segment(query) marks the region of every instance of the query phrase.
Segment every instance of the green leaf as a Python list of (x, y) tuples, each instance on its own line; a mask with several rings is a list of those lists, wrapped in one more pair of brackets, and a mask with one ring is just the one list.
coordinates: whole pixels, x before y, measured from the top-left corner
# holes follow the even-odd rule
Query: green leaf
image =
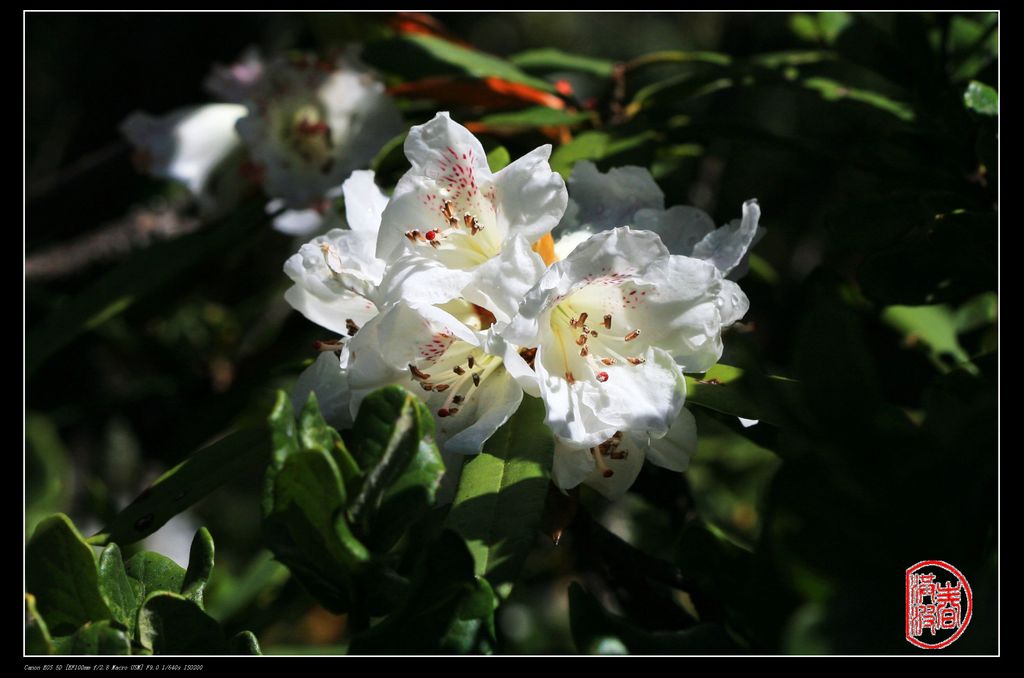
[(133, 543), (146, 537), (161, 527), (171, 518), (200, 500), (225, 483), (238, 476), (243, 469), (263, 462), (268, 455), (266, 431), (260, 427), (239, 430), (200, 450), (164, 474), (118, 515), (101, 533), (90, 538), (90, 544), (103, 545), (114, 542), (124, 545)]
[(274, 468), (280, 468), (288, 456), (297, 452), (301, 449), (298, 442), (298, 431), (295, 413), (290, 398), (284, 390), (277, 390), (276, 400), (268, 419), (271, 435), (271, 463)]
[(965, 365), (970, 372), (976, 373), (977, 369), (970, 361), (969, 356), (959, 343), (957, 336), (956, 315), (950, 307), (945, 305), (905, 306), (896, 305), (885, 308), (882, 313), (882, 320), (904, 336), (904, 343), (911, 346), (921, 343), (927, 348), (931, 360), (941, 371), (947, 371), (954, 365)]
[(676, 562), (695, 590), (702, 593), (711, 599), (733, 605), (746, 603), (746, 590), (745, 583), (751, 580), (750, 573), (753, 566), (752, 554), (729, 540), (717, 529), (693, 520), (682, 532), (676, 552)]
[(493, 630), (493, 612), (495, 605), (493, 594), (488, 598), (489, 587), (474, 575), (474, 560), (462, 539), (447, 529), (419, 560), (411, 589), (404, 605), (372, 628), (354, 637), (349, 650), (350, 654), (385, 653), (404, 654), (422, 652), (468, 652), (475, 649), (480, 638)]
[(45, 620), (51, 633), (59, 635), (71, 633), (86, 623), (111, 618), (111, 613), (101, 594), (97, 566), (97, 559), (92, 549), (84, 540), (66, 515), (58, 514), (41, 521), (26, 548), (25, 573), (27, 592), (35, 596), (38, 611)]
[(475, 561), (477, 574), (486, 576), (499, 595), (507, 596), (526, 555), (534, 543), (541, 521), (548, 489), (554, 439), (549, 429), (543, 424), (544, 406), (541, 399), (525, 396), (519, 409), (486, 443), (481, 453), (464, 465), (456, 497), (446, 525), (465, 538)]
[(215, 551), (213, 539), (206, 527), (201, 527), (196, 533), (191, 545), (188, 566), (185, 573), (180, 591), (183, 596), (197, 604), (202, 608), (204, 604), (204, 592), (213, 569)]
[(54, 646), (45, 621), (37, 611), (35, 595), (25, 593), (26, 616), (25, 637), (25, 655), (47, 655), (54, 653)]
[(429, 35), (409, 34), (396, 38), (379, 41), (366, 45), (362, 55), (365, 60), (383, 70), (403, 74), (408, 80), (433, 75), (460, 74), (479, 78), (497, 77), (507, 81), (527, 85), (543, 91), (552, 91), (553, 87), (546, 81), (528, 75), (511, 63), (500, 58)]
[(55, 654), (84, 655), (131, 655), (131, 642), (127, 634), (123, 631), (112, 627), (109, 621), (89, 622), (69, 637), (56, 639)]
[(587, 654), (696, 654), (735, 651), (736, 644), (722, 627), (716, 624), (702, 623), (685, 630), (676, 632), (649, 632), (635, 626), (625, 618), (610, 613), (578, 583), (574, 582), (569, 587), (569, 602), (570, 624), (573, 639), (579, 652)]
[(249, 239), (246, 235), (256, 226), (266, 220), (262, 205), (255, 203), (236, 210), (230, 220), (175, 239), (162, 241), (132, 254), (128, 259), (54, 311), (41, 325), (31, 330), (26, 337), (25, 376), (30, 376), (52, 355), (74, 340), (80, 334), (98, 326), (179, 277), (207, 257), (222, 253)]
[(152, 650), (154, 654), (224, 654), (227, 650), (223, 631), (220, 625), (193, 602), (176, 593), (158, 592), (147, 596), (138, 614), (138, 641), (146, 648)]
[(228, 654), (250, 655), (254, 656), (263, 655), (258, 641), (254, 634), (250, 631), (242, 631), (231, 638), (228, 642)]
[(429, 510), (433, 503), (445, 471), (445, 466), (438, 449), (432, 438), (428, 437), (420, 441), (415, 455), (398, 478), (387, 488), (374, 519), (372, 532), (369, 536), (369, 546), (379, 552), (385, 552), (408, 530), (412, 524)]
[(424, 437), (433, 435), (433, 418), (420, 401), (402, 387), (394, 386), (376, 390), (363, 400), (351, 430), (346, 436), (352, 443), (352, 454), (359, 467), (365, 470), (365, 477), (357, 495), (349, 502), (348, 511), (353, 524), (361, 526), (365, 535), (370, 533), (370, 526), (387, 490), (400, 476), (420, 450), (420, 442)]
[(289, 456), (271, 481), (272, 499), (269, 513), (264, 516), (264, 531), (267, 545), (276, 555), (325, 607), (338, 613), (347, 611), (351, 598), (350, 574), (353, 567), (370, 556), (365, 548), (351, 533), (345, 521), (345, 490), (337, 468), (330, 456), (320, 451), (303, 451)]
[(499, 145), (487, 153), (487, 162), (489, 167), (492, 172), (497, 172), (507, 166), (511, 161), (511, 157), (509, 151), (503, 146)]
[(26, 414), (25, 423), (26, 455), (25, 462), (26, 534), (30, 534), (44, 517), (66, 509), (71, 499), (73, 465), (69, 463), (66, 450), (60, 438), (57, 428), (49, 417), (29, 410)]
[(600, 77), (610, 77), (614, 69), (614, 62), (607, 60), (568, 53), (554, 48), (543, 48), (530, 50), (511, 56), (509, 59), (512, 63), (527, 72), (543, 74), (560, 71), (575, 71), (588, 73)]
[(995, 89), (983, 83), (973, 79), (968, 85), (963, 95), (965, 107), (981, 115), (993, 116), (998, 115), (998, 95)]
[(100, 554), (98, 567), (100, 591), (115, 620), (134, 634), (137, 613), (144, 597), (144, 588), (142, 583), (128, 576), (119, 547), (115, 544), (109, 544)]
[(126, 575), (142, 585), (142, 598), (157, 592), (169, 592), (177, 594), (181, 591), (185, 576), (185, 570), (170, 558), (154, 552), (145, 551), (136, 554), (129, 558), (125, 565)]
[(637, 134), (616, 138), (604, 132), (591, 131), (580, 134), (571, 141), (555, 150), (550, 161), (552, 169), (560, 173), (567, 180), (574, 165), (580, 160), (596, 160), (609, 158), (632, 151), (646, 144), (657, 141), (659, 136), (654, 132), (649, 130)]
[(559, 110), (544, 106), (538, 106), (512, 112), (497, 113), (481, 117), (480, 122), (484, 123), (490, 128), (498, 128), (510, 130), (526, 129), (553, 126), (573, 126), (587, 121), (592, 118), (591, 114), (586, 112), (574, 112)]
[(780, 426), (786, 421), (784, 409), (780, 406), (799, 397), (798, 382), (783, 377), (755, 375), (738, 368), (722, 364), (717, 364), (700, 377), (687, 376), (687, 402), (705, 407), (723, 413)]
[(915, 113), (909, 105), (892, 99), (877, 92), (850, 87), (837, 81), (821, 77), (812, 77), (800, 81), (803, 86), (818, 93), (825, 101), (834, 101), (849, 100), (869, 105), (891, 114), (904, 121), (914, 121)]

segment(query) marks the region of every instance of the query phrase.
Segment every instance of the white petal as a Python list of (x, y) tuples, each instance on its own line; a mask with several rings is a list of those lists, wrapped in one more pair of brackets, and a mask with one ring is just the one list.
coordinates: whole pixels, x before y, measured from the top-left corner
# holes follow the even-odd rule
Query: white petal
[(463, 291), (463, 295), (467, 301), (481, 306), (492, 312), (498, 321), (507, 322), (517, 313), (522, 299), (545, 271), (544, 262), (523, 237), (517, 235), (510, 238), (498, 256), (492, 258), (475, 269), (470, 280)]
[(532, 242), (554, 229), (562, 218), (566, 208), (568, 196), (564, 181), (548, 164), (552, 146), (544, 145), (516, 160), (494, 175), (495, 196), (500, 208), (497, 212), (498, 227), (510, 236), (518, 234)]
[(728, 327), (742, 318), (749, 309), (749, 300), (738, 284), (730, 280), (723, 280), (721, 284), (721, 291), (718, 298), (722, 327)]
[(297, 284), (287, 290), (284, 296), (289, 305), (309, 320), (342, 337), (348, 334), (348, 325), (346, 321), (350, 319), (358, 325), (363, 325), (378, 313), (375, 305), (364, 298), (350, 292), (342, 292), (329, 298), (318, 297)]
[(505, 368), (512, 377), (517, 381), (524, 392), (533, 397), (541, 397), (537, 374), (520, 355), (518, 347), (505, 341), (498, 332), (499, 326), (491, 327), (484, 335), (482, 345), (489, 354), (502, 356)]
[(576, 445), (570, 442), (556, 437), (556, 441), (552, 467), (552, 481), (562, 490), (572, 489), (580, 484), (591, 475), (596, 467), (596, 463), (589, 448)]
[(697, 434), (696, 425), (693, 414), (685, 407), (680, 410), (679, 414), (664, 437), (651, 439), (647, 454), (648, 458), (657, 465), (671, 470), (681, 472), (686, 470), (697, 448)]
[(204, 192), (211, 174), (239, 145), (239, 138), (235, 131), (236, 122), (246, 114), (245, 107), (232, 104), (212, 104), (203, 106), (181, 109), (160, 117), (139, 112), (131, 114), (121, 125), (121, 131), (131, 144), (144, 153), (149, 172), (155, 176), (180, 181), (197, 197)]
[(600, 173), (595, 165), (588, 161), (580, 161), (574, 167), (569, 180), (571, 198), (578, 206), (578, 212), (574, 213), (575, 225), (589, 225), (591, 230), (598, 231), (631, 224), (637, 211), (644, 208), (663, 209), (664, 195), (646, 168), (631, 166), (613, 168), (604, 174)]
[(517, 410), (522, 400), (523, 391), (516, 381), (504, 370), (500, 368), (481, 382), (481, 386), (468, 402), (469, 406), (465, 406), (455, 415), (436, 420), (438, 443), (448, 452), (463, 454), (476, 454), (480, 452), (483, 445)]
[(379, 229), (382, 214), (388, 202), (388, 198), (375, 183), (373, 170), (361, 170), (355, 172), (344, 182), (343, 187), (346, 220), (350, 228), (355, 231), (362, 231), (376, 235)]
[(743, 203), (743, 220), (734, 220), (728, 224), (708, 234), (694, 247), (693, 256), (711, 261), (723, 274), (727, 274), (738, 265), (752, 244), (757, 233), (760, 211), (757, 201), (752, 199)]
[(656, 232), (671, 253), (676, 255), (693, 256), (693, 250), (703, 239), (715, 230), (715, 225), (711, 217), (701, 210), (687, 206), (675, 206), (666, 210), (644, 209), (637, 212), (633, 224), (636, 228), (650, 230)]
[(442, 304), (460, 296), (473, 277), (471, 272), (447, 267), (435, 260), (425, 258), (416, 254), (406, 254), (388, 267), (379, 289), (377, 300), (382, 305), (402, 302), (412, 305), (429, 305)]
[(345, 370), (345, 364), (348, 358), (347, 352), (343, 351), (341, 358), (331, 352), (324, 352), (307, 368), (299, 376), (291, 392), (291, 398), (294, 409), (297, 415), (305, 405), (311, 391), (316, 394), (320, 410), (326, 422), (336, 428), (344, 429), (350, 427), (352, 423), (349, 405), (350, 395)]
[(324, 222), (324, 215), (315, 209), (291, 210), (287, 209), (273, 218), (273, 225), (274, 229), (287, 235), (298, 236), (308, 236), (321, 230)]
[(562, 232), (555, 243), (555, 250), (556, 260), (561, 260), (567, 258), (576, 247), (587, 240), (592, 235), (592, 231), (582, 228), (581, 229)]
[(458, 163), (490, 175), (485, 152), (479, 141), (468, 129), (452, 120), (448, 112), (439, 112), (427, 123), (412, 127), (404, 145), (405, 154), (412, 164), (414, 171), (418, 174), (436, 179), (446, 174), (443, 168), (453, 163)]
[(596, 490), (608, 499), (615, 500), (625, 494), (635, 481), (642, 468), (645, 456), (643, 446), (637, 443), (635, 438), (626, 435), (619, 447), (619, 452), (625, 455), (620, 458), (603, 457), (603, 461), (608, 470), (612, 470), (612, 475), (606, 476), (604, 472), (595, 465), (594, 469), (584, 482), (588, 486)]

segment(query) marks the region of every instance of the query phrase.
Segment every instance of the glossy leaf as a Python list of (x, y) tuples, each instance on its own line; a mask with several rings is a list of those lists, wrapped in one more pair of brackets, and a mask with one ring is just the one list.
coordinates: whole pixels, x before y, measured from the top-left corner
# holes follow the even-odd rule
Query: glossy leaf
[(99, 534), (90, 538), (90, 544), (103, 545), (113, 542), (123, 545), (134, 543), (150, 535), (172, 518), (239, 474), (241, 470), (264, 461), (268, 454), (267, 436), (263, 428), (250, 428), (237, 431), (200, 450), (164, 474), (126, 508)]
[(610, 77), (614, 69), (614, 62), (608, 60), (569, 53), (555, 48), (541, 48), (526, 51), (512, 56), (509, 60), (524, 71), (541, 74), (562, 71), (575, 71), (589, 73), (598, 77)]
[(544, 405), (540, 399), (525, 396), (517, 413), (488, 440), (481, 453), (467, 462), (463, 468), (456, 497), (446, 524), (465, 539), (473, 555), (477, 574), (484, 575), (502, 596), (507, 595), (516, 579), (523, 560), (535, 541), (543, 514), (548, 488), (554, 441), (551, 432), (543, 423)]
[(185, 576), (185, 570), (170, 558), (154, 552), (144, 551), (134, 555), (126, 561), (125, 566), (127, 576), (141, 584), (143, 598), (156, 592), (169, 592), (177, 594), (181, 591)]
[(115, 620), (133, 633), (137, 614), (144, 597), (144, 587), (142, 583), (128, 576), (119, 546), (110, 543), (100, 554), (98, 566), (100, 591)]
[(507, 166), (511, 161), (511, 157), (509, 151), (503, 146), (497, 146), (487, 154), (487, 162), (489, 167), (492, 172), (497, 172)]
[(191, 601), (176, 593), (158, 592), (148, 596), (138, 614), (138, 640), (146, 648), (152, 650), (154, 654), (224, 654), (227, 649), (223, 632), (219, 624)]
[(125, 632), (112, 626), (110, 621), (89, 622), (69, 637), (56, 639), (54, 654), (83, 655), (132, 655), (131, 640)]
[(190, 550), (188, 566), (185, 572), (180, 592), (185, 597), (202, 607), (204, 606), (204, 592), (213, 569), (215, 549), (212, 537), (206, 527), (201, 527), (194, 537)]
[(969, 83), (964, 93), (964, 103), (967, 108), (981, 115), (992, 116), (998, 115), (998, 94), (995, 89), (981, 82), (974, 80)]
[(742, 369), (722, 364), (717, 364), (700, 377), (687, 376), (687, 402), (746, 419), (753, 419), (780, 426), (785, 420), (785, 412), (779, 406), (798, 397), (798, 382), (780, 377), (767, 377), (746, 373)]
[(25, 558), (25, 572), (27, 592), (35, 596), (37, 610), (45, 620), (51, 634), (64, 635), (71, 633), (86, 623), (111, 618), (111, 613), (100, 590), (97, 559), (92, 549), (83, 539), (66, 515), (58, 514), (41, 521), (27, 546)]

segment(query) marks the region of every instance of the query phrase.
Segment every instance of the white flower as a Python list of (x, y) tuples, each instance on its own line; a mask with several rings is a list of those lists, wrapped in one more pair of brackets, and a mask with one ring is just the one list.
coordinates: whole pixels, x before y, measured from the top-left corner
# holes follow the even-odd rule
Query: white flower
[(394, 267), (392, 296), (416, 304), (437, 304), (459, 296), (489, 309), (500, 323), (508, 321), (517, 309), (519, 300), (543, 272), (545, 264), (529, 245), (552, 230), (562, 217), (568, 198), (563, 180), (549, 167), (550, 145), (540, 147), (494, 174), (490, 171), (481, 143), (465, 128), (452, 121), (447, 113), (440, 113), (427, 123), (411, 129), (404, 148), (412, 167), (399, 182), (383, 215), (376, 254)]
[(255, 163), (263, 172), (263, 185), (268, 195), (292, 209), (324, 209), (328, 191), (341, 183), (354, 169), (366, 166), (383, 144), (401, 130), (401, 118), (393, 101), (385, 94), (383, 85), (350, 59), (340, 58), (332, 62), (323, 62), (310, 55), (275, 59), (260, 69), (259, 79), (246, 88), (248, 115), (239, 121), (237, 128)]
[(491, 319), (466, 301), (454, 301), (441, 308), (432, 306), (413, 307), (403, 303), (392, 305), (366, 324), (348, 343), (347, 382), (351, 398), (350, 405), (353, 416), (364, 397), (373, 390), (389, 384), (398, 384), (417, 392), (435, 416), (437, 443), (448, 453), (477, 454), (488, 438), (516, 412), (522, 399), (524, 389), (536, 396), (537, 390), (534, 374), (515, 348), (493, 333), (481, 330)]
[(678, 472), (685, 471), (696, 449), (697, 441), (695, 420), (692, 415), (684, 406), (664, 437), (654, 438), (643, 432), (617, 432), (597, 446), (591, 447), (580, 446), (557, 438), (551, 478), (560, 489), (568, 490), (582, 483), (594, 488), (609, 499), (616, 499), (626, 492), (638, 476), (645, 458), (657, 465)]
[(681, 409), (686, 387), (681, 371), (705, 372), (722, 354), (721, 327), (746, 312), (747, 300), (737, 285), (723, 298), (724, 281), (721, 272), (707, 261), (670, 254), (656, 234), (622, 227), (593, 235), (566, 258), (552, 265), (522, 302), (519, 313), (502, 332), (505, 339), (519, 346), (537, 346), (535, 368), (546, 407), (546, 421), (556, 435), (582, 447), (596, 447), (618, 431), (643, 431), (656, 438), (665, 434)]
[(163, 116), (154, 116), (140, 112), (133, 113), (121, 123), (121, 132), (136, 149), (138, 158), (145, 171), (156, 177), (178, 181), (187, 187), (205, 209), (212, 208), (214, 199), (209, 190), (211, 176), (215, 169), (230, 158), (240, 147), (240, 140), (235, 131), (236, 122), (246, 115), (246, 107), (234, 104), (212, 104), (180, 109)]
[(590, 234), (623, 225), (656, 232), (671, 253), (710, 261), (724, 274), (735, 280), (745, 273), (749, 249), (764, 235), (765, 229), (758, 227), (760, 212), (756, 200), (747, 200), (743, 206), (743, 217), (717, 229), (709, 216), (697, 208), (685, 206), (664, 207), (664, 195), (646, 168), (632, 166), (615, 168), (602, 175), (593, 163), (582, 161), (575, 165), (569, 180), (570, 206), (556, 233), (559, 237), (555, 251), (563, 258)]
[(385, 272), (385, 263), (374, 256), (381, 213), (389, 200), (376, 185), (373, 171), (356, 171), (343, 185), (347, 222), (351, 230), (334, 229), (304, 245), (285, 262), (284, 271), (295, 283), (284, 295), (288, 303), (310, 320), (344, 337), (354, 335), (359, 328), (377, 314), (377, 288)]

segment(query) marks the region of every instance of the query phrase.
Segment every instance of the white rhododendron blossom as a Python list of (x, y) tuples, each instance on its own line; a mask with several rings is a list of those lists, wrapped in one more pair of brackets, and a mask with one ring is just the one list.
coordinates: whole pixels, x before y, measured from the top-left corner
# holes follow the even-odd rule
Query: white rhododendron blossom
[(569, 207), (557, 231), (556, 252), (562, 259), (591, 234), (619, 226), (628, 225), (657, 233), (671, 253), (710, 261), (732, 280), (738, 279), (746, 270), (746, 260), (749, 250), (764, 234), (765, 230), (758, 225), (760, 213), (756, 200), (749, 200), (743, 205), (742, 218), (716, 229), (713, 220), (704, 211), (688, 206), (664, 207), (664, 195), (648, 171), (640, 167), (613, 168), (608, 173), (600, 173), (592, 162), (580, 161), (574, 168), (569, 180), (571, 198)]
[(385, 263), (374, 256), (381, 213), (389, 200), (376, 185), (373, 171), (356, 171), (343, 185), (347, 222), (351, 229), (334, 229), (304, 245), (285, 262), (284, 271), (295, 284), (284, 294), (288, 303), (310, 320), (344, 338), (354, 335), (362, 325), (377, 315), (378, 287), (385, 272)]
[[(230, 103), (204, 105), (157, 117), (135, 112), (122, 125), (122, 132), (141, 153), (144, 167), (155, 176), (177, 180), (187, 186), (205, 207), (216, 208), (217, 197), (228, 201), (232, 196), (212, 196), (208, 188), (214, 170), (261, 184), (270, 201), (276, 229), (299, 236), (325, 230), (332, 226), (332, 203), (342, 182), (353, 170), (367, 166), (382, 146), (403, 128), (400, 113), (380, 82), (351, 56), (324, 61), (307, 54), (262, 61), (255, 52), (248, 52), (238, 64), (215, 67), (205, 84), (210, 92)], [(234, 160), (230, 167), (222, 167), (228, 157)]]
[(722, 272), (706, 261), (670, 254), (656, 234), (623, 227), (599, 233), (578, 246), (566, 259), (553, 264), (522, 302), (519, 314), (503, 332), (506, 339), (519, 345), (537, 347), (535, 367), (547, 411), (546, 421), (556, 435), (581, 446), (596, 447), (618, 431), (644, 431), (657, 438), (665, 434), (680, 411), (686, 393), (682, 372), (704, 372), (722, 356), (721, 329), (743, 315), (748, 302), (737, 286), (724, 294)]
[[(612, 499), (630, 488), (645, 460), (676, 471), (684, 471), (697, 446), (694, 418), (685, 407), (685, 372), (705, 372), (723, 355), (722, 331), (746, 314), (748, 302), (740, 287), (725, 277), (738, 269), (756, 233), (759, 213), (755, 200), (744, 204), (743, 219), (717, 230), (701, 211), (664, 207), (664, 197), (646, 170), (622, 167), (603, 174), (581, 162), (570, 183), (571, 202), (563, 181), (548, 165), (550, 146), (537, 149), (497, 172), (491, 172), (479, 140), (445, 113), (440, 114), (409, 132), (404, 148), (411, 165), (389, 200), (374, 183), (373, 172), (357, 172), (343, 185), (348, 229), (336, 229), (302, 246), (284, 268), (295, 284), (285, 295), (294, 308), (339, 337), (318, 347), (324, 352), (301, 376), (292, 395), (297, 406), (314, 391), (330, 423), (349, 425), (364, 398), (376, 389), (397, 383), (419, 394), (435, 417), (438, 442), (448, 464), (454, 454), (474, 454), (517, 411), (525, 394), (545, 400), (545, 420), (557, 439), (552, 478), (562, 490), (586, 484)], [(548, 267), (533, 247), (558, 224), (563, 236)]]
[(466, 301), (454, 301), (441, 307), (395, 304), (367, 323), (347, 345), (349, 357), (347, 375), (353, 416), (368, 392), (390, 384), (402, 385), (418, 393), (435, 416), (437, 441), (449, 453), (476, 454), (492, 434), (513, 415), (520, 405), (524, 389), (537, 395), (535, 376), (516, 349), (491, 332), (482, 330), (491, 318)]
[(440, 303), (459, 296), (488, 309), (499, 322), (506, 322), (516, 313), (519, 301), (544, 271), (544, 262), (531, 248), (531, 244), (549, 232), (559, 223), (568, 201), (563, 179), (549, 167), (550, 145), (541, 146), (495, 173), (490, 171), (482, 145), (467, 129), (451, 120), (447, 113), (440, 113), (430, 121), (411, 130), (405, 143), (405, 152), (412, 166), (398, 183), (382, 218), (376, 255), (395, 266), (393, 293), (412, 303)]

